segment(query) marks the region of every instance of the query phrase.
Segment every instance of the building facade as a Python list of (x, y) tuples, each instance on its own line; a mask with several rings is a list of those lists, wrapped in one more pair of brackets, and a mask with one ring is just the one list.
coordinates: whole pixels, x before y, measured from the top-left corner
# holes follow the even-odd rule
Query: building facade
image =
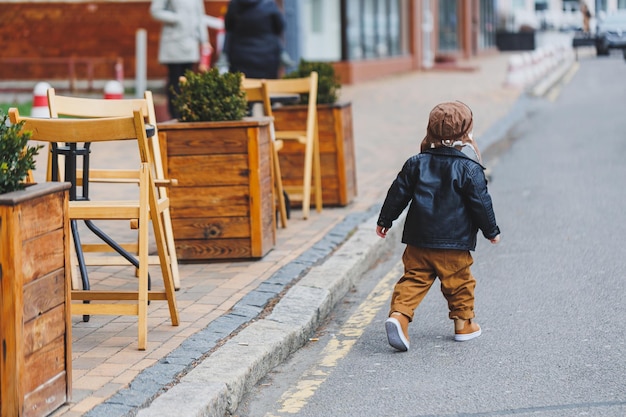
[[(287, 51), (296, 59), (329, 61), (334, 64), (344, 83), (349, 84), (402, 72), (426, 70), (445, 64), (461, 61), (477, 55), (496, 52), (495, 41), (499, 0), (276, 0), (284, 10), (288, 22), (285, 43)], [(138, 31), (145, 31), (147, 79), (159, 81), (165, 78), (166, 70), (157, 60), (160, 24), (151, 19), (149, 12), (150, 1), (89, 0), (39, 1), (10, 0), (2, 2), (0, 9), (0, 38), (4, 41), (0, 53), (0, 81), (19, 80), (46, 81), (74, 78), (80, 80), (105, 80), (121, 77), (130, 84), (136, 75)], [(228, 0), (205, 0), (207, 15), (224, 16)], [(210, 36), (215, 45), (219, 34), (211, 29)]]
[(333, 62), (344, 83), (353, 83), (401, 72), (432, 69), (442, 62), (453, 62), (495, 50), (496, 0), (282, 0), (288, 21), (288, 27), (297, 27), (298, 31), (288, 33), (286, 37), (286, 49), (296, 60), (300, 58)]

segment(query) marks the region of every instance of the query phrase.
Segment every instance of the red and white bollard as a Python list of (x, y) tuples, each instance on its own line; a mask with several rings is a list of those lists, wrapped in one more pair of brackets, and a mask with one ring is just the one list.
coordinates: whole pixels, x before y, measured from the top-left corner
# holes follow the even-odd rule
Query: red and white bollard
[(105, 84), (104, 91), (104, 99), (122, 99), (124, 94), (124, 89), (122, 84), (119, 81), (113, 80), (109, 81)]
[(47, 90), (52, 87), (46, 82), (40, 82), (35, 85), (33, 93), (33, 102), (30, 116), (40, 118), (50, 118), (50, 114), (48, 105)]
[(523, 58), (521, 54), (510, 55), (507, 70), (505, 85), (509, 87), (522, 88), (526, 85), (525, 63)]

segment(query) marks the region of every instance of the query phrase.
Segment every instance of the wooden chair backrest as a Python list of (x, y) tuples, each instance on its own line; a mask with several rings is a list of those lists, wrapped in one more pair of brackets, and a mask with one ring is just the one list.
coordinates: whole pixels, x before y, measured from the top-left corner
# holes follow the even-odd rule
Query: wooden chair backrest
[(26, 117), (20, 116), (17, 108), (10, 108), (9, 113), (10, 123), (17, 123), (24, 122), (22, 129), (31, 132), (31, 139), (35, 141), (48, 142), (64, 142), (68, 143), (101, 142), (123, 140), (138, 140), (141, 162), (153, 163), (149, 152), (144, 120), (141, 109), (135, 109), (132, 115), (124, 117), (95, 118), (85, 119), (53, 119)]
[[(164, 167), (159, 144), (156, 115), (153, 98), (151, 91), (145, 91), (144, 98), (124, 99), (102, 99), (77, 97), (57, 95), (54, 88), (49, 88), (47, 92), (48, 98), (48, 107), (52, 118), (66, 117), (77, 118), (96, 118), (128, 116), (132, 114), (135, 109), (139, 108), (146, 123), (151, 124), (155, 129), (154, 134), (149, 140), (150, 150), (154, 161), (155, 179), (160, 180), (165, 179)], [(166, 190), (160, 189), (161, 194)]]
[(49, 88), (47, 92), (48, 98), (48, 105), (51, 118), (58, 118), (64, 116), (79, 118), (88, 118), (109, 117), (126, 116), (131, 114), (135, 108), (139, 107), (143, 115), (148, 123), (157, 123), (153, 114), (151, 118), (150, 108), (154, 109), (153, 101), (151, 92), (147, 91), (144, 98), (130, 99), (106, 99), (88, 98), (57, 95), (54, 88)]
[(244, 77), (242, 80), (242, 88), (246, 94), (246, 98), (248, 102), (259, 102), (263, 104), (264, 112), (266, 116), (273, 117), (269, 92), (266, 81), (262, 79), (250, 79)]
[(273, 93), (281, 94), (308, 94), (307, 109), (306, 133), (307, 137), (312, 138), (315, 132), (317, 121), (317, 100), (318, 78), (317, 72), (313, 71), (309, 77), (296, 78), (292, 79), (272, 79), (264, 80), (270, 95)]

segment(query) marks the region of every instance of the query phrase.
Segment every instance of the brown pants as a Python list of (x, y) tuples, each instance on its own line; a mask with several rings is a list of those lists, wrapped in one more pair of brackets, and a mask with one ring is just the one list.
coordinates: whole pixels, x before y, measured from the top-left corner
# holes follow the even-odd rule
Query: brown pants
[(469, 251), (457, 250), (421, 248), (407, 245), (402, 258), (404, 265), (405, 272), (394, 288), (391, 302), (390, 313), (396, 311), (406, 315), (412, 322), (415, 309), (419, 306), (437, 277), (441, 283), (441, 290), (448, 303), (450, 319), (469, 319), (474, 318), (474, 291), (476, 282), (470, 271), (473, 260)]

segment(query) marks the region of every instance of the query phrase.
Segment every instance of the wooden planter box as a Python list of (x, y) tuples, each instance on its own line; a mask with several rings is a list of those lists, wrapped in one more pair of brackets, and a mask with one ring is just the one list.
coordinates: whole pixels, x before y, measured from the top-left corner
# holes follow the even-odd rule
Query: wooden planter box
[(1, 417), (18, 416), (47, 416), (70, 399), (71, 389), (71, 343), (70, 284), (68, 198), (69, 183), (45, 183), (29, 186), (26, 190), (0, 195), (0, 335), (2, 350), (0, 358), (0, 413)]
[[(350, 102), (332, 104), (322, 104), (317, 106), (319, 131), (323, 206), (347, 206), (357, 194), (356, 168), (352, 120), (352, 107)], [(284, 185), (301, 185), (303, 180), (304, 146), (286, 141), (280, 153), (281, 172)], [(277, 108), (273, 110), (277, 130), (298, 130), (305, 124), (306, 116), (306, 105), (291, 105)]]
[(178, 180), (178, 185), (170, 188), (169, 193), (175, 244), (178, 258), (182, 261), (201, 261), (219, 259), (261, 258), (274, 247), (276, 240), (275, 200), (270, 161), (270, 118), (247, 118), (242, 121), (228, 122), (166, 122), (158, 125), (158, 129), (167, 177)]

